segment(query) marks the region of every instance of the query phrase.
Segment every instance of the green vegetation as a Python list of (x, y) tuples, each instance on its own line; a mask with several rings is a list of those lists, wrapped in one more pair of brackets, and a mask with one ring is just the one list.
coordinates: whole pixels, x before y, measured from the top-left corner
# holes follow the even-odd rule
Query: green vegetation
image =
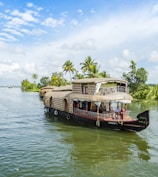
[(69, 60), (68, 60), (63, 64), (63, 68), (62, 66), (64, 72), (67, 72), (65, 73), (69, 72), (71, 81), (72, 81), (72, 79), (71, 72), (73, 74), (76, 70), (74, 67), (73, 63)]
[(80, 65), (82, 65), (81, 69), (83, 73), (83, 76), (88, 78), (92, 78), (105, 77), (103, 78), (107, 77), (106, 71), (99, 72), (100, 66), (98, 66), (98, 63), (89, 56), (86, 58), (85, 59), (83, 63), (80, 63)]
[[(80, 62), (82, 74), (78, 72), (75, 68), (71, 60), (67, 60), (62, 66), (63, 72), (54, 72), (51, 77), (45, 76), (41, 78), (39, 83), (37, 85), (36, 80), (38, 79), (38, 75), (34, 73), (32, 76), (33, 80), (34, 80), (32, 84), (27, 78), (21, 82), (21, 86), (22, 90), (27, 91), (37, 92), (38, 91), (43, 87), (48, 85), (55, 86), (61, 86), (69, 84), (71, 84), (72, 79), (94, 78), (103, 77), (101, 78), (110, 77), (110, 75), (105, 71), (101, 71), (100, 73), (100, 67), (97, 62), (89, 56), (83, 61), (85, 62), (81, 63)], [(129, 66), (130, 70), (128, 73), (123, 73), (122, 76), (123, 79), (128, 81), (130, 94), (136, 99), (153, 100), (158, 100), (158, 85), (152, 85), (146, 84), (148, 76), (147, 72), (143, 67), (139, 68), (136, 67), (136, 63), (132, 60), (131, 61), (131, 65)], [(69, 73), (70, 75), (70, 81), (66, 80), (64, 77), (64, 73)]]
[(131, 93), (133, 94), (140, 90), (141, 90), (145, 87), (146, 87), (147, 76), (148, 75), (147, 71), (143, 68), (138, 68), (137, 70), (136, 65), (136, 64), (132, 59), (131, 64), (129, 68), (132, 70), (126, 74), (127, 73), (123, 73), (123, 78), (128, 81), (130, 90)]
[(61, 72), (57, 73), (57, 72), (53, 73), (52, 72), (51, 82), (50, 80), (50, 85), (55, 86), (62, 86), (70, 84), (63, 76), (63, 73)]
[(39, 89), (35, 83), (32, 83), (26, 79), (21, 82), (21, 87), (23, 91), (30, 91), (35, 92), (39, 91)]

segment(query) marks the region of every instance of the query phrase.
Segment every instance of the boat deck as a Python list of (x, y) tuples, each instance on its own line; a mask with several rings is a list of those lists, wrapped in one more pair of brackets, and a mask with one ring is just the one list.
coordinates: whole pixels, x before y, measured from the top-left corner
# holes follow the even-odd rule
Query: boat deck
[(135, 120), (129, 116), (130, 115), (125, 114), (123, 119), (122, 119), (120, 114), (118, 114), (113, 111), (107, 111), (100, 113), (89, 111), (76, 108), (74, 110), (74, 114), (80, 116), (90, 119), (96, 120), (97, 119), (105, 121), (118, 122), (118, 121), (129, 122)]

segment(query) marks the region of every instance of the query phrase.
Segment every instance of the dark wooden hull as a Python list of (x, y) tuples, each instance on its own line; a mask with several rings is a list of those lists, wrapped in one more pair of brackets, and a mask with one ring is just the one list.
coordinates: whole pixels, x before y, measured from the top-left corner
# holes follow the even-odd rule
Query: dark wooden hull
[(146, 111), (142, 113), (138, 114), (137, 119), (137, 120), (126, 121), (122, 120), (111, 120), (104, 121), (106, 120), (100, 120), (98, 121), (96, 117), (96, 119), (92, 119), (78, 114), (72, 114), (67, 112), (54, 109), (53, 108), (45, 107), (45, 112), (47, 112), (49, 114), (59, 118), (61, 120), (65, 120), (77, 123), (77, 124), (91, 127), (95, 127), (103, 129), (121, 130), (124, 130), (138, 132), (144, 130), (149, 124), (149, 111)]

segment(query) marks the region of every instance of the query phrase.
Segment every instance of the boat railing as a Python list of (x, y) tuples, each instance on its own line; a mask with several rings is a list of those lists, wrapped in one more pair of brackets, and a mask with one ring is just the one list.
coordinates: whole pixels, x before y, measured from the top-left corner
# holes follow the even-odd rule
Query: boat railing
[(77, 114), (89, 117), (92, 119), (94, 118), (94, 120), (97, 116), (99, 119), (110, 118), (116, 118), (119, 116), (113, 111), (105, 111), (101, 113), (93, 112), (94, 111), (89, 111), (77, 108), (74, 108), (74, 114)]
[(124, 86), (117, 86), (117, 92), (127, 92), (127, 88)]
[(128, 92), (127, 88), (124, 86), (117, 86), (113, 87), (103, 88), (100, 89), (100, 93), (103, 95), (105, 95), (118, 92)]

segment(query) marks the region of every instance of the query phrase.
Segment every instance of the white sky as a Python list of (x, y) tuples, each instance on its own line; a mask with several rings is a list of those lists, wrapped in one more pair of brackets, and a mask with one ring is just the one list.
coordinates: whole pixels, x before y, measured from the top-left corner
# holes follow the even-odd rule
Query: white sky
[(148, 72), (148, 83), (153, 83), (158, 84), (158, 44), (157, 40), (158, 36), (158, 0), (133, 0), (132, 2), (123, 0), (113, 0), (109, 1), (99, 0), (82, 0), (78, 1), (70, 0), (44, 0), (23, 1), (19, 0), (0, 0), (0, 85), (20, 85), (21, 81), (27, 78), (32, 82), (32, 73), (38, 74), (39, 79), (44, 76), (51, 76), (52, 73), (62, 71), (62, 66), (68, 59), (72, 61), (76, 69), (80, 70), (80, 63), (84, 61), (87, 56), (90, 56), (101, 66), (100, 71), (105, 70), (112, 77), (121, 77), (123, 72), (128, 72), (131, 60), (135, 61), (138, 67), (144, 67)]

